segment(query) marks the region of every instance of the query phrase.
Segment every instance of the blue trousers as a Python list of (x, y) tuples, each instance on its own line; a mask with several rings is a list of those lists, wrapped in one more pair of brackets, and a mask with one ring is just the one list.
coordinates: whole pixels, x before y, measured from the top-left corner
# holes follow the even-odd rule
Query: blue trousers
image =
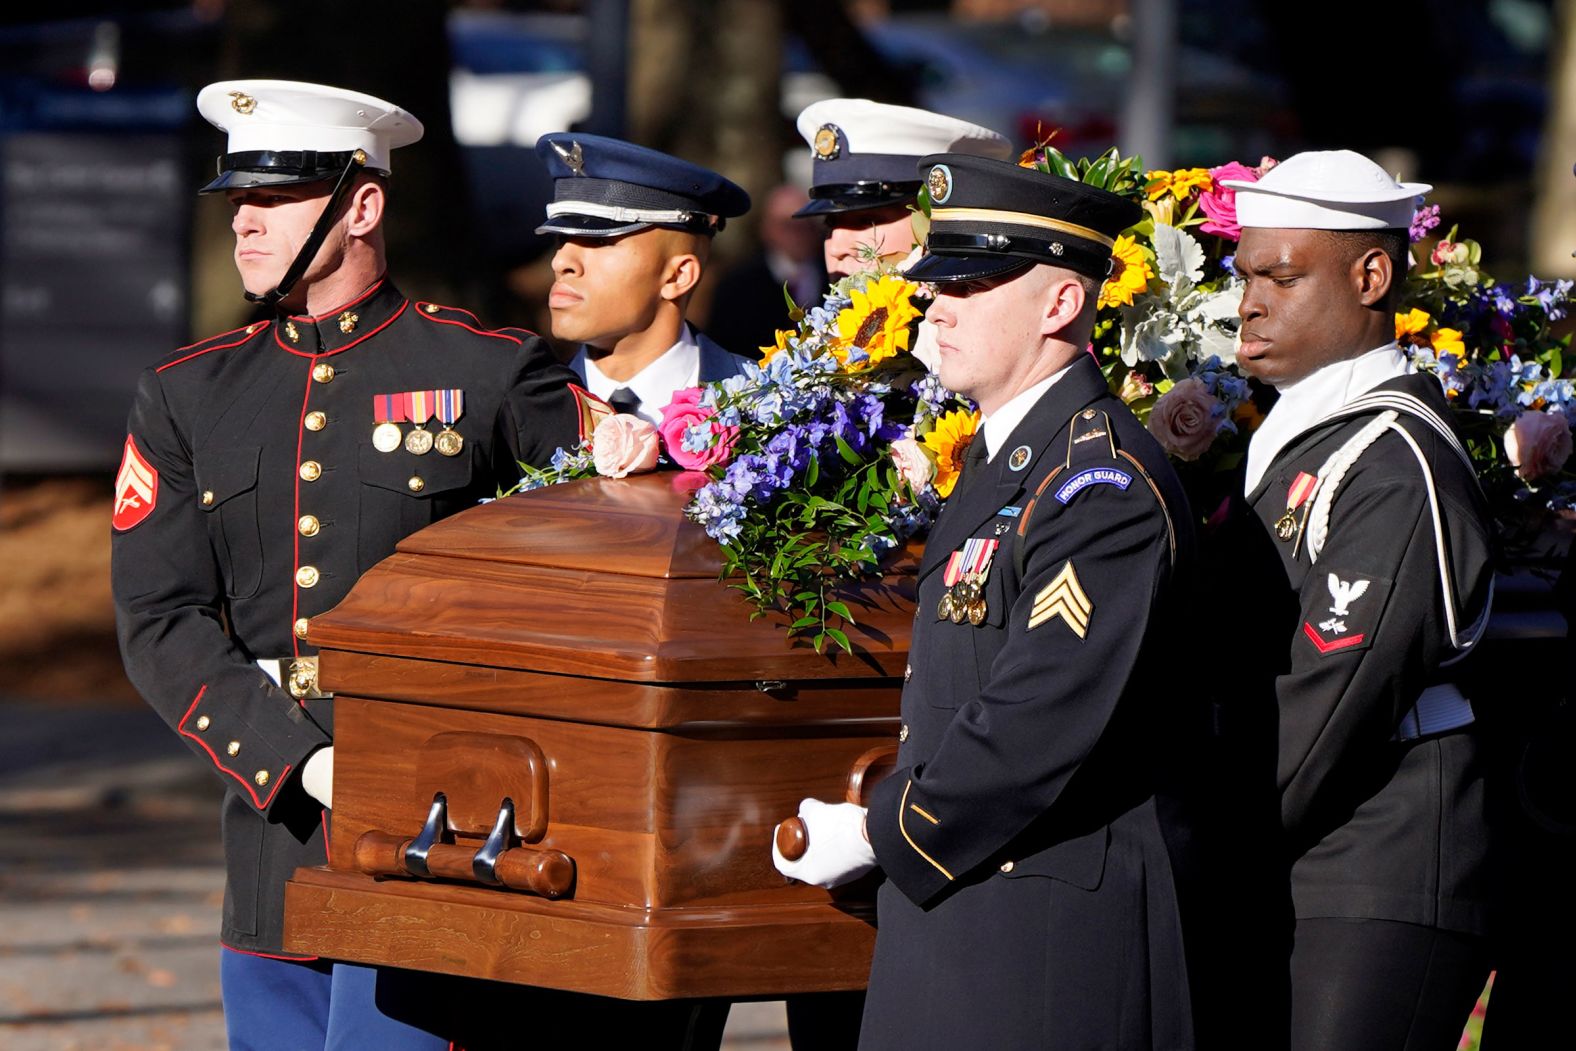
[(220, 974), (227, 1035), (231, 1051), (451, 1051), (450, 1042), (416, 1020), (413, 1010), (422, 1006), (421, 977), (410, 972), (323, 961), (295, 961), (270, 958), (222, 948)]

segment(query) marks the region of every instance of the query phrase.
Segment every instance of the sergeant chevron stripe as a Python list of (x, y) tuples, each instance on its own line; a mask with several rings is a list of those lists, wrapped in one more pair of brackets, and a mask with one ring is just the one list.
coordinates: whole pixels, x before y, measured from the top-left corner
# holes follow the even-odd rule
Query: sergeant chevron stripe
[(1033, 629), (1050, 620), (1060, 617), (1081, 640), (1086, 637), (1092, 611), (1092, 603), (1082, 588), (1073, 565), (1069, 560), (1053, 580), (1035, 596), (1034, 604), (1028, 623), (1028, 629)]

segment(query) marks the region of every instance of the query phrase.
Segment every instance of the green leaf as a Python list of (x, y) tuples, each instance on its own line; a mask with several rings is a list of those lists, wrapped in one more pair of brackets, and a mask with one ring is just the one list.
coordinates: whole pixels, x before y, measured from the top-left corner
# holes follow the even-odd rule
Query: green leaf
[(854, 623), (855, 619), (847, 606), (843, 601), (827, 601), (825, 607), (826, 611), (835, 615), (850, 623)]
[(811, 489), (816, 485), (819, 478), (819, 459), (818, 454), (812, 453), (810, 457), (806, 470), (804, 485), (806, 489)]
[(852, 650), (850, 641), (846, 633), (836, 628), (825, 628), (823, 634), (830, 638), (835, 642), (847, 653), (851, 654)]
[(834, 435), (835, 443), (840, 455), (844, 461), (852, 465), (858, 465), (861, 461), (860, 457), (844, 439)]

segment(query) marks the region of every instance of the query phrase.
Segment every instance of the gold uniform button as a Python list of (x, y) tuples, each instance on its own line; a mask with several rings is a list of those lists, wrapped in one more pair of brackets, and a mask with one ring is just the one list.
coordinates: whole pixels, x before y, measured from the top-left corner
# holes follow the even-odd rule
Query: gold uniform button
[(1015, 867), (1015, 863), (1011, 859), (1001, 864), (1000, 871), (1005, 874), (1013, 871)]
[(196, 723), (196, 729), (201, 732), (207, 730), (211, 724), (211, 717), (204, 715), (199, 717)]
[(265, 770), (258, 770), (254, 776), (255, 783), (260, 787), (268, 785), (270, 774)]
[(909, 736), (909, 727), (904, 723), (900, 728), (898, 739), (900, 743), (906, 742)]
[(315, 365), (312, 370), (312, 376), (313, 380), (319, 383), (327, 384), (334, 379), (336, 372), (335, 368), (331, 365), (327, 363), (320, 363)]
[(322, 475), (322, 469), (319, 462), (313, 460), (309, 460), (302, 463), (299, 469), (299, 474), (302, 479), (308, 482), (316, 481)]
[(232, 757), (237, 756), (241, 748), (241, 745), (239, 741), (232, 740), (227, 746), (226, 750), (228, 755)]
[(215, 495), (212, 490), (206, 490), (201, 494), (200, 501), (203, 507), (207, 507), (212, 506), (215, 501)]
[(436, 303), (427, 303), (423, 308), (428, 314), (435, 314), (441, 309)]
[(307, 635), (310, 623), (309, 618), (303, 617), (298, 619), (294, 622), (293, 629), (294, 633), (297, 638), (305, 639)]
[(312, 588), (319, 582), (320, 576), (319, 572), (313, 565), (303, 565), (296, 571), (295, 578), (297, 585), (303, 588)]
[(327, 421), (325, 412), (319, 411), (314, 411), (307, 414), (304, 421), (305, 428), (311, 431), (320, 431), (324, 429)]
[(298, 530), (301, 535), (307, 537), (311, 537), (317, 535), (321, 527), (320, 521), (316, 516), (308, 514), (301, 516), (298, 520)]
[(420, 492), (424, 490), (425, 486), (424, 480), (419, 476), (412, 476), (407, 483), (411, 491), (416, 492)]

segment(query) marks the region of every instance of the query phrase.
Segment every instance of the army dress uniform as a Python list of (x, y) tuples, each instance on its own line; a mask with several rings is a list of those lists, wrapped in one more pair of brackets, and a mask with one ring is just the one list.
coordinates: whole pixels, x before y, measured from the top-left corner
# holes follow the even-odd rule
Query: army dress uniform
[[(136, 520), (113, 533), (113, 581), (121, 644), (131, 680), (194, 752), (213, 766), (228, 788), (222, 817), (228, 874), (221, 941), (233, 948), (262, 953), (281, 952), (284, 883), (298, 866), (325, 864), (325, 814), (292, 777), (309, 754), (332, 740), (332, 700), (317, 695), (307, 634), (311, 618), (332, 608), (402, 538), (519, 480), (516, 459), (539, 465), (579, 439), (579, 409), (568, 371), (556, 364), (543, 340), (488, 332), (466, 311), (409, 300), (386, 278), (355, 300), (321, 317), (294, 316), (259, 322), (179, 350), (142, 373), (130, 419), (122, 473), (140, 473), (147, 482)], [(409, 392), (463, 391), (463, 412), (450, 428), (463, 442), (458, 454), (412, 453), (403, 442), (386, 453), (373, 444), (377, 399)], [(436, 417), (425, 424), (429, 437), (443, 433)]]
[[(975, 438), (969, 462), (927, 542), (922, 562), (896, 772), (872, 792), (865, 828), (887, 882), (879, 889), (877, 936), (861, 1048), (1188, 1048), (1194, 1045), (1181, 920), (1187, 826), (1169, 772), (1185, 758), (1185, 691), (1167, 683), (1186, 665), (1178, 649), (1193, 539), (1186, 499), (1160, 447), (1108, 388), (1095, 359), (1081, 353), (1052, 380), (1014, 427), (1004, 406)], [(1000, 162), (950, 156), (931, 158), (933, 187), (952, 211), (932, 227), (928, 254), (907, 273), (917, 280), (965, 280), (1022, 266), (1025, 258), (1104, 274), (1114, 233), (1136, 221), (1136, 207), (1098, 190)], [(1037, 213), (1005, 219), (1009, 209), (1025, 211), (1040, 194)], [(975, 456), (992, 438), (993, 456)]]

